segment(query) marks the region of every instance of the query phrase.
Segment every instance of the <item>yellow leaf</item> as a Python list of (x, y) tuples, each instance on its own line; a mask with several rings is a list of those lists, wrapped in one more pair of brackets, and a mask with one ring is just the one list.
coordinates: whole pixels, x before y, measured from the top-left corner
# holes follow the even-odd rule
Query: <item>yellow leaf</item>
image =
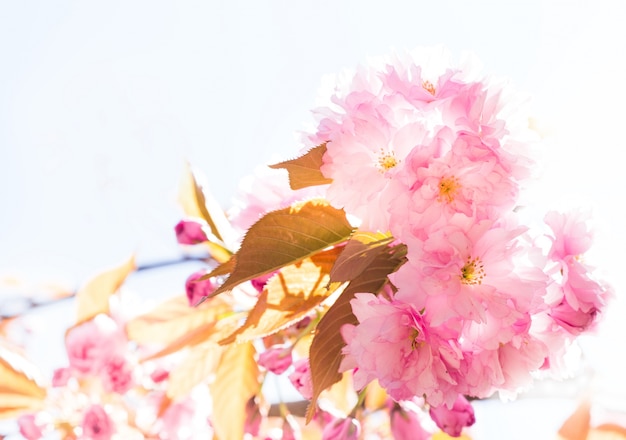
[(77, 325), (92, 318), (101, 313), (109, 314), (109, 298), (121, 287), (128, 275), (136, 269), (134, 257), (132, 257), (121, 265), (97, 275), (79, 289), (76, 296), (77, 306)]
[(251, 226), (243, 240), (240, 248), (235, 255), (236, 261), (234, 269), (224, 284), (212, 294), (216, 295), (229, 290), (241, 283), (272, 272), (311, 256), (329, 247), (346, 241), (353, 231), (343, 211), (332, 207), (326, 201), (318, 199), (268, 213)]
[(254, 307), (249, 313), (244, 325), (233, 334), (221, 342), (225, 344), (235, 342), (248, 341), (274, 333), (296, 322), (302, 318), (331, 294), (337, 286), (328, 287), (329, 273), (341, 249), (334, 248), (305, 259), (293, 265), (285, 267), (275, 276), (269, 280)]
[(39, 374), (34, 365), (29, 362), (19, 354), (12, 352), (0, 344), (0, 418), (13, 417), (23, 412), (35, 410), (41, 407), (46, 396), (46, 391), (44, 387), (39, 384), (37, 378)]
[(345, 417), (349, 414), (356, 404), (358, 400), (358, 397), (353, 387), (352, 374), (347, 372), (342, 374), (342, 379), (334, 384), (328, 389), (322, 392), (319, 399), (327, 399), (331, 402), (332, 406), (341, 412)]
[(212, 424), (219, 440), (241, 440), (244, 436), (244, 424), (246, 416), (246, 405), (249, 399), (259, 391), (259, 376), (258, 367), (254, 358), (255, 350), (250, 342), (228, 346), (220, 362), (215, 375), (215, 379), (210, 386), (213, 404)]
[[(200, 182), (200, 177), (198, 172), (192, 169), (192, 167), (187, 163), (180, 187), (179, 194), (179, 200), (186, 215), (192, 217), (197, 217), (205, 220), (209, 226), (212, 233), (219, 241), (229, 243), (233, 237), (233, 230), (224, 212), (212, 196), (206, 190)], [(218, 251), (223, 251), (225, 248)]]
[(277, 169), (283, 168), (287, 170), (289, 174), (289, 179), (291, 190), (297, 190), (306, 187), (331, 183), (332, 179), (326, 178), (319, 169), (323, 163), (323, 157), (326, 151), (326, 143), (322, 144), (313, 148), (303, 155), (295, 159), (282, 162), (274, 165), (270, 165), (270, 168)]
[(365, 400), (365, 407), (371, 411), (375, 411), (384, 407), (387, 401), (388, 396), (384, 388), (382, 388), (377, 380), (374, 380), (367, 385)]
[(452, 437), (442, 431), (441, 431), (434, 433), (431, 439), (432, 440), (472, 440), (470, 439), (472, 438), (465, 434), (461, 434), (460, 436), (456, 437)]
[(190, 307), (186, 296), (177, 296), (157, 306), (152, 310), (129, 321), (126, 326), (126, 331), (129, 339), (139, 343), (156, 343), (168, 345), (199, 328), (215, 322), (218, 318), (232, 310), (231, 306), (221, 298), (214, 298), (197, 307)]

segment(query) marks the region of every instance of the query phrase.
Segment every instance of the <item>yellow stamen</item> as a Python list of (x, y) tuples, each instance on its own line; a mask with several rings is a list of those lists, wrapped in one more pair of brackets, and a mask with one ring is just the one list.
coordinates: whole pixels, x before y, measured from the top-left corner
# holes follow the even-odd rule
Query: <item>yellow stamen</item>
[(378, 165), (381, 172), (383, 173), (395, 167), (399, 162), (395, 157), (393, 151), (389, 152), (385, 152), (381, 147), (380, 155), (378, 159)]
[(433, 96), (435, 96), (436, 92), (436, 88), (435, 87), (430, 81), (426, 80), (422, 82), (422, 87)]
[(486, 274), (484, 270), (483, 264), (481, 260), (477, 257), (473, 258), (468, 257), (465, 265), (461, 269), (461, 273), (460, 278), (462, 283), (468, 285), (478, 285), (482, 284), (482, 281)]
[(452, 176), (442, 178), (439, 184), (439, 201), (445, 201), (450, 204), (454, 199), (455, 194), (456, 194), (460, 187), (459, 181), (456, 177)]

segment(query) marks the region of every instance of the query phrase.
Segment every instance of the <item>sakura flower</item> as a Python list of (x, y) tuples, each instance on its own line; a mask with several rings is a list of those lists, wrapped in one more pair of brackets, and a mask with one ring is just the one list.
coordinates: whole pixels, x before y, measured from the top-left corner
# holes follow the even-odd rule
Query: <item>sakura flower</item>
[(450, 407), (443, 405), (436, 407), (431, 407), (430, 412), (431, 417), (438, 427), (451, 436), (456, 437), (460, 436), (463, 428), (473, 425), (475, 422), (474, 410), (470, 404), (464, 396), (459, 395), (452, 406)]
[(300, 393), (307, 400), (312, 398), (313, 392), (312, 384), (310, 367), (308, 359), (300, 359), (293, 364), (294, 370), (288, 377), (293, 385)]
[(258, 364), (275, 374), (279, 375), (286, 371), (292, 363), (292, 347), (280, 346), (272, 346), (259, 355)]
[(67, 367), (62, 367), (54, 370), (52, 380), (52, 387), (62, 387), (66, 386), (69, 380), (72, 376), (71, 369)]
[(91, 440), (109, 440), (115, 432), (115, 427), (114, 423), (102, 406), (96, 404), (89, 407), (85, 412), (83, 416), (83, 420), (81, 425), (83, 430), (83, 438)]
[(340, 371), (355, 368), (354, 375), (355, 388), (361, 389), (375, 378), (395, 400), (404, 400), (424, 395), (431, 404), (437, 405), (445, 401), (449, 402), (457, 396), (454, 387), (457, 383), (453, 373), (460, 367), (461, 353), (453, 330), (441, 328), (435, 331), (430, 328), (428, 323), (416, 308), (409, 304), (395, 299), (389, 300), (369, 294), (360, 293), (351, 301), (352, 309), (359, 322), (357, 326), (346, 324), (340, 330), (346, 345), (343, 350), (345, 357), (340, 366)]
[(180, 244), (193, 245), (207, 241), (207, 236), (205, 229), (207, 226), (205, 222), (201, 220), (181, 220), (175, 227), (177, 239)]
[(336, 419), (325, 426), (322, 432), (322, 440), (333, 440), (337, 439), (348, 440), (358, 440), (361, 432), (361, 426), (358, 420), (351, 417), (341, 419)]
[(553, 236), (551, 237), (552, 245), (548, 257), (555, 260), (563, 260), (569, 257), (573, 257), (580, 256), (588, 250), (592, 242), (592, 235), (585, 222), (589, 216), (580, 212), (575, 212), (568, 214), (559, 213), (555, 211), (548, 212), (544, 219), (545, 223), (552, 229)]
[(36, 414), (25, 414), (18, 417), (17, 421), (19, 429), (20, 434), (27, 440), (38, 440), (43, 438), (43, 428), (36, 421)]
[(106, 391), (123, 394), (131, 388), (133, 384), (132, 371), (132, 366), (128, 363), (124, 357), (116, 356), (109, 359), (104, 365), (100, 374), (102, 380), (103, 386)]
[(432, 433), (426, 430), (421, 424), (417, 414), (413, 411), (403, 409), (403, 408), (396, 404), (391, 408), (390, 421), (391, 432), (393, 436), (394, 440), (427, 440), (431, 438)]
[(93, 319), (71, 329), (68, 333), (65, 341), (70, 367), (82, 374), (93, 373), (97, 373), (106, 363), (111, 358), (117, 354), (121, 355), (126, 350), (126, 339), (124, 333), (111, 318), (105, 315), (98, 315)]

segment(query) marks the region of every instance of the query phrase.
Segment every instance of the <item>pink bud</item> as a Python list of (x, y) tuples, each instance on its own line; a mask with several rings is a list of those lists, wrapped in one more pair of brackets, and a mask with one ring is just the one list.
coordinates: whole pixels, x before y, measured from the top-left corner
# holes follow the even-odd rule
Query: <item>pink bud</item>
[(458, 395), (458, 396), (451, 409), (444, 405), (437, 407), (431, 407), (430, 412), (430, 416), (439, 428), (449, 435), (455, 437), (460, 437), (463, 427), (474, 425), (475, 420), (474, 409), (463, 395)]
[(82, 423), (83, 437), (90, 440), (109, 440), (115, 431), (115, 427), (113, 422), (107, 414), (102, 406), (96, 404), (91, 406), (85, 411)]
[(361, 429), (360, 424), (355, 418), (346, 418), (344, 419), (338, 419), (325, 426), (322, 433), (322, 440), (358, 440)]
[(163, 368), (159, 367), (154, 370), (150, 375), (150, 377), (154, 383), (159, 383), (165, 380), (169, 377), (169, 371)]
[(311, 375), (309, 359), (300, 359), (293, 364), (295, 368), (294, 372), (289, 375), (289, 379), (293, 385), (305, 399), (311, 399), (313, 394)]
[(193, 245), (207, 241), (207, 236), (203, 228), (207, 225), (206, 224), (191, 220), (181, 220), (175, 227), (177, 239), (180, 244)]
[(20, 416), (17, 420), (20, 434), (27, 440), (37, 440), (43, 438), (43, 434), (42, 429), (35, 421), (35, 414), (28, 414)]
[(423, 428), (416, 413), (412, 411), (406, 411), (396, 404), (391, 412), (391, 430), (394, 440), (426, 440), (430, 439), (432, 434)]
[(275, 346), (268, 349), (259, 355), (258, 364), (275, 374), (279, 375), (286, 371), (292, 363), (292, 348), (283, 346)]
[(71, 369), (67, 367), (63, 367), (55, 370), (53, 374), (52, 381), (52, 387), (62, 387), (66, 386), (68, 382), (71, 377)]
[(198, 280), (207, 273), (203, 270), (194, 273), (188, 277), (185, 284), (188, 301), (190, 306), (194, 306), (200, 302), (202, 298), (206, 297), (213, 293), (219, 286), (218, 280), (214, 277), (203, 280)]

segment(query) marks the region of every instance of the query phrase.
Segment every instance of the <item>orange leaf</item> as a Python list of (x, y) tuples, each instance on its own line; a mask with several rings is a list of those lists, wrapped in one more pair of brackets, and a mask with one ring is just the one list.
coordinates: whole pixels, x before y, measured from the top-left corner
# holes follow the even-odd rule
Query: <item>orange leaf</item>
[(329, 273), (341, 249), (333, 248), (326, 251), (305, 259), (293, 265), (285, 267), (276, 275), (269, 280), (254, 307), (249, 313), (244, 325), (233, 334), (220, 342), (226, 344), (234, 342), (247, 341), (272, 334), (296, 322), (302, 318), (336, 290), (339, 285), (328, 286)]
[(79, 289), (76, 296), (77, 306), (77, 325), (92, 318), (101, 313), (109, 314), (109, 298), (121, 287), (128, 275), (136, 269), (134, 258), (133, 256), (121, 265), (97, 275)]
[(13, 417), (23, 412), (35, 410), (41, 407), (46, 396), (46, 390), (38, 382), (37, 378), (39, 374), (34, 365), (29, 362), (19, 354), (12, 352), (0, 344), (0, 418)]
[(210, 388), (213, 404), (212, 424), (219, 440), (241, 440), (244, 436), (244, 426), (246, 415), (246, 405), (249, 399), (260, 391), (258, 367), (254, 358), (255, 350), (251, 342), (235, 344), (227, 347), (215, 374), (215, 380), (211, 383)]
[(331, 282), (342, 282), (349, 281), (354, 279), (370, 267), (370, 265), (379, 254), (386, 252), (387, 246), (394, 238), (389, 234), (356, 231), (350, 238), (343, 250), (332, 270), (330, 276)]
[(295, 159), (286, 161), (276, 164), (270, 166), (270, 168), (277, 169), (285, 168), (289, 174), (289, 179), (291, 190), (298, 190), (306, 187), (332, 183), (332, 179), (324, 177), (320, 169), (323, 163), (323, 157), (326, 151), (326, 142), (313, 148), (303, 155)]
[(129, 339), (139, 343), (156, 343), (168, 345), (201, 327), (215, 322), (220, 316), (231, 311), (231, 306), (221, 298), (214, 298), (197, 307), (189, 307), (186, 296), (177, 296), (157, 306), (152, 310), (129, 321), (126, 325), (126, 331)]
[(566, 420), (559, 430), (558, 433), (560, 437), (566, 440), (586, 440), (590, 429), (590, 403), (588, 400), (584, 400), (576, 409), (572, 415)]
[(316, 329), (316, 333), (311, 346), (309, 358), (313, 388), (313, 396), (307, 412), (307, 423), (311, 420), (315, 412), (316, 401), (322, 391), (340, 380), (342, 376), (338, 370), (343, 356), (341, 352), (345, 344), (340, 334), (341, 327), (346, 324), (356, 325), (358, 321), (352, 312), (350, 302), (354, 295), (361, 292), (378, 293), (388, 281), (387, 276), (397, 270), (405, 261), (406, 245), (399, 245), (377, 254), (375, 259), (369, 264), (368, 270), (363, 272), (350, 282), (343, 292), (322, 318)]
[(236, 264), (229, 278), (212, 295), (216, 295), (229, 290), (241, 283), (275, 271), (288, 265), (296, 263), (329, 247), (347, 240), (353, 231), (343, 211), (332, 207), (326, 201), (318, 199), (268, 213), (255, 223), (248, 231), (236, 255)]

